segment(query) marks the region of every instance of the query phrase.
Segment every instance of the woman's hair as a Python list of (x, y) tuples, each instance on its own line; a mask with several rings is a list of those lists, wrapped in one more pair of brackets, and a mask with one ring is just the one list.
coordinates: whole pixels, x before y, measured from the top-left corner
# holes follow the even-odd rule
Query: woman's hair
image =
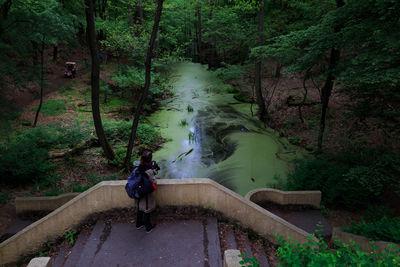
[(141, 162), (142, 164), (146, 164), (146, 163), (148, 164), (152, 162), (152, 152), (148, 150), (144, 150), (146, 151), (143, 151), (141, 158)]

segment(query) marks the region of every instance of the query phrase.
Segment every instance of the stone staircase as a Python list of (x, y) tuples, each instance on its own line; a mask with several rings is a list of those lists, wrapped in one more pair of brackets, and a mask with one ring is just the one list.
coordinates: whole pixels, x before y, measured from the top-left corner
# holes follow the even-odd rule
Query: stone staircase
[[(72, 249), (68, 244), (62, 245), (57, 255), (52, 257), (53, 267), (92, 266), (179, 266), (185, 267), (198, 266), (222, 267), (223, 256), (221, 252), (221, 246), (217, 220), (213, 216), (202, 220), (174, 220), (160, 221), (151, 233), (147, 233), (143, 228), (137, 230), (134, 223), (121, 222), (113, 223), (107, 223), (98, 220), (91, 232), (85, 231), (80, 232)], [(227, 249), (238, 249), (233, 230), (227, 236)], [(269, 266), (264, 250), (258, 253), (259, 266)], [(247, 238), (246, 243), (247, 248), (245, 252), (249, 258), (253, 255), (250, 242)]]

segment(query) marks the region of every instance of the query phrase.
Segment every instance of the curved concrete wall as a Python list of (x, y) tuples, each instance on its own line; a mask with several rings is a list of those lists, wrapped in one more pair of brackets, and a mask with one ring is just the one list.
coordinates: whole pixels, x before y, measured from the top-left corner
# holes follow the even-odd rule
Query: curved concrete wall
[(245, 199), (255, 203), (260, 203), (268, 201), (281, 205), (309, 205), (319, 209), (321, 200), (321, 191), (283, 191), (275, 189), (269, 188), (262, 188), (253, 190), (246, 194)]
[[(197, 206), (216, 210), (233, 219), (238, 221), (243, 225), (252, 229), (262, 236), (275, 243), (274, 233), (278, 233), (287, 238), (291, 238), (300, 243), (305, 243), (309, 234), (244, 198), (232, 191), (209, 179), (203, 178), (196, 178), (192, 179), (160, 179), (156, 193), (157, 206)], [(59, 237), (76, 226), (92, 213), (104, 211), (116, 208), (125, 208), (133, 205), (133, 200), (128, 197), (124, 189), (126, 181), (104, 181), (84, 192), (38, 221), (27, 227), (9, 239), (0, 244), (0, 264), (15, 262), (22, 256), (34, 253), (44, 243)]]
[(16, 197), (15, 202), (16, 213), (19, 214), (27, 212), (38, 211), (52, 211), (56, 209), (69, 201), (81, 193), (67, 193), (58, 196), (50, 197)]

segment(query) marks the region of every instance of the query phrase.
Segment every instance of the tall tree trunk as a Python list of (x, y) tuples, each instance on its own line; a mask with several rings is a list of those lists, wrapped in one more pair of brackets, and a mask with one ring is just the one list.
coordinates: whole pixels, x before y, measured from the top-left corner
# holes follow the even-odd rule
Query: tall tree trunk
[[(326, 115), (330, 97), (334, 84), (335, 77), (334, 70), (338, 64), (340, 59), (340, 50), (332, 47), (330, 55), (330, 60), (328, 68), (328, 74), (324, 85), (321, 90), (321, 101), (322, 105), (321, 110), (320, 124), (318, 136), (317, 153), (322, 153), (322, 145), (325, 128)], [(337, 8), (341, 8), (345, 4), (343, 0), (336, 0)], [(334, 28), (334, 32), (340, 32), (341, 26), (339, 25)]]
[(153, 27), (152, 32), (147, 51), (146, 59), (145, 64), (145, 83), (143, 88), (142, 93), (136, 108), (134, 119), (132, 125), (131, 133), (128, 146), (125, 160), (124, 165), (127, 172), (130, 168), (130, 161), (132, 153), (134, 142), (135, 141), (137, 128), (143, 105), (146, 99), (147, 94), (150, 86), (151, 78), (151, 62), (153, 55), (153, 50), (159, 26), (163, 5), (163, 0), (157, 0), (157, 8), (155, 14)]
[(58, 45), (54, 45), (53, 48), (53, 61), (56, 62), (57, 62), (58, 56)]
[[(258, 108), (257, 115), (260, 120), (264, 120), (266, 114), (265, 105), (262, 93), (261, 76), (261, 60), (257, 58), (255, 66), (255, 91), (256, 99), (258, 106)], [(257, 45), (260, 46), (263, 44), (263, 34), (264, 14), (264, 10), (265, 0), (260, 0), (259, 20), (258, 23), (258, 40)]]
[(196, 9), (197, 21), (196, 29), (197, 41), (197, 51), (199, 58), (200, 63), (201, 61), (201, 57), (202, 51), (201, 47), (202, 37), (202, 28), (201, 11), (201, 7), (199, 4)]
[(143, 14), (143, 7), (142, 2), (143, 1), (139, 0), (137, 2), (137, 22), (141, 25), (139, 26), (143, 26), (144, 21)]
[(38, 119), (39, 114), (42, 106), (43, 100), (44, 82), (44, 47), (45, 49), (44, 42), (44, 38), (43, 38), (41, 46), (40, 55), (40, 64), (41, 68), (40, 73), (40, 101), (39, 106), (36, 112), (35, 119), (33, 125), (33, 127), (36, 127)]
[[(6, 20), (8, 16), (9, 11), (11, 7), (12, 1), (10, 0), (6, 0), (1, 7), (1, 13), (2, 21)], [(3, 32), (3, 27), (1, 22), (0, 25), (0, 38)]]
[(100, 113), (99, 102), (99, 81), (100, 65), (98, 53), (96, 37), (94, 21), (94, 17), (93, 4), (92, 0), (85, 0), (86, 8), (87, 33), (88, 39), (88, 44), (90, 49), (92, 61), (91, 82), (91, 91), (92, 111), (95, 128), (100, 143), (104, 151), (104, 153), (107, 159), (112, 160), (115, 158), (114, 152), (108, 142), (103, 129)]

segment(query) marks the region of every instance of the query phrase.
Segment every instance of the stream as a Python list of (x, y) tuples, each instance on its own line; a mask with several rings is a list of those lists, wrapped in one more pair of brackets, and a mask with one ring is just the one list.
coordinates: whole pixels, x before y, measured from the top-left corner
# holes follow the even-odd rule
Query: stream
[[(170, 83), (173, 87), (174, 97), (163, 101), (161, 109), (153, 114), (149, 119), (152, 123), (168, 141), (164, 143), (162, 148), (154, 153), (153, 158), (161, 166), (158, 178), (210, 178), (244, 196), (248, 192), (256, 188), (269, 187), (276, 182), (277, 176), (284, 180), (291, 167), (290, 160), (296, 157), (302, 157), (305, 152), (301, 149), (292, 145), (284, 138), (280, 138), (276, 132), (269, 128), (265, 128), (256, 117), (251, 116), (250, 104), (242, 103), (234, 99), (233, 95), (226, 92), (226, 87), (212, 72), (207, 70), (206, 66), (194, 63), (184, 62), (175, 65), (172, 69)], [(253, 106), (254, 112), (257, 107)]]

